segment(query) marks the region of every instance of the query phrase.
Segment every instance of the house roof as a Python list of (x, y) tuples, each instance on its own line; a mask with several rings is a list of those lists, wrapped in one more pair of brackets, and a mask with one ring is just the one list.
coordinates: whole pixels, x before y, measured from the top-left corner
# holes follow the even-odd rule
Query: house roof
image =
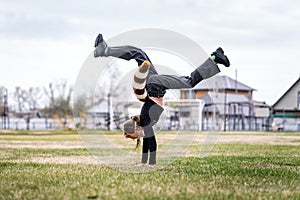
[(273, 107), (274, 107), (279, 104), (282, 99), (297, 85), (300, 81), (300, 76), (297, 81), (282, 95), (274, 104)]
[(195, 86), (192, 90), (211, 90), (215, 88), (223, 89), (227, 89), (234, 90), (236, 89), (240, 91), (254, 91), (255, 89), (242, 83), (231, 78), (227, 76), (215, 76), (203, 81), (202, 81)]

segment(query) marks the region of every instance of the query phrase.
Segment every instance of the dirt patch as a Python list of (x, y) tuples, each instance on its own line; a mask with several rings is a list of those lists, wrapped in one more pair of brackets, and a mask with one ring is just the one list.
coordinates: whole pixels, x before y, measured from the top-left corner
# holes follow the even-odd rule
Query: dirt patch
[(25, 161), (28, 162), (42, 163), (47, 163), (64, 164), (96, 164), (98, 163), (96, 159), (92, 156), (64, 156), (66, 157), (60, 156), (56, 156), (54, 157), (35, 157)]
[(42, 156), (44, 157), (35, 157), (23, 159), (11, 159), (7, 160), (10, 162), (23, 163), (31, 163), (50, 164), (48, 163), (53, 164), (99, 164), (99, 162), (92, 156), (58, 156), (48, 157)]
[(25, 148), (44, 149), (64, 149), (81, 148), (85, 148), (85, 147), (81, 141), (66, 141), (62, 142), (44, 141), (1, 141), (0, 139), (0, 148), (10, 148), (21, 149)]

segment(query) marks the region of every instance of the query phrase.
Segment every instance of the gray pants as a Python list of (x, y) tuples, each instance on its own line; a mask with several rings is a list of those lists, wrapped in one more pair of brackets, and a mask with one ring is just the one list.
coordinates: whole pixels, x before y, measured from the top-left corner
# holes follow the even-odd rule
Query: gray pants
[[(190, 76), (165, 75), (164, 74), (160, 75), (153, 75), (149, 77), (147, 83), (150, 84), (155, 84), (163, 86), (167, 89), (178, 89), (191, 88), (198, 84), (201, 80), (209, 78), (215, 75), (220, 72), (220, 71), (218, 67), (214, 62), (214, 61), (209, 58), (207, 60), (194, 71), (192, 72)], [(197, 75), (201, 75), (198, 78)]]
[(108, 47), (108, 48), (104, 56), (111, 56), (127, 60), (135, 59), (140, 66), (145, 60), (150, 61), (151, 65), (149, 71), (147, 79), (147, 84), (153, 84), (158, 85), (166, 89), (178, 89), (191, 88), (198, 84), (201, 80), (209, 78), (215, 75), (220, 72), (219, 68), (213, 60), (209, 58), (202, 64), (196, 69), (192, 72), (190, 76), (165, 75), (158, 74), (150, 59), (144, 51), (138, 48), (131, 46), (121, 46), (117, 47)]

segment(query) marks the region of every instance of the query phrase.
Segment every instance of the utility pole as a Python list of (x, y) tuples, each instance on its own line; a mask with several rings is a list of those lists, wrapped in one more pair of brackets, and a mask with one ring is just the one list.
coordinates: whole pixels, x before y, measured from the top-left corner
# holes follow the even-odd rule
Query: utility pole
[(224, 132), (226, 132), (226, 125), (227, 115), (226, 117), (227, 113), (227, 108), (226, 107), (227, 103), (225, 102), (227, 102), (227, 98), (226, 89), (224, 89)]
[(236, 68), (235, 70), (235, 93), (237, 94), (238, 93), (237, 84), (237, 79), (238, 73)]
[(8, 91), (9, 90), (5, 89), (5, 93), (3, 99), (3, 107), (4, 105), (2, 116), (2, 121), (3, 121), (2, 123), (3, 129), (9, 129), (9, 117), (8, 102)]

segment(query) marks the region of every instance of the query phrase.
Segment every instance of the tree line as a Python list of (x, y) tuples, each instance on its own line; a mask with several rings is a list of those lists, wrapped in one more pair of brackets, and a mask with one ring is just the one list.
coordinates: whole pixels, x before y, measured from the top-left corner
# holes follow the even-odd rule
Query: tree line
[(72, 86), (68, 84), (66, 80), (60, 79), (62, 80), (56, 80), (43, 87), (35, 87), (23, 88), (20, 86), (16, 87), (13, 91), (9, 91), (8, 95), (5, 86), (0, 86), (0, 112), (3, 113), (5, 109), (5, 95), (7, 95), (9, 112), (19, 116), (23, 114), (24, 115), (31, 112), (38, 112), (39, 115), (45, 117), (52, 117), (54, 114), (63, 117), (67, 115), (72, 115), (72, 105), (79, 111), (84, 112), (92, 106), (92, 99), (86, 94), (82, 96), (82, 98), (78, 99), (74, 102), (72, 98), (73, 88)]
[(38, 111), (40, 116), (50, 118), (56, 115), (60, 117), (64, 117), (67, 115), (73, 115), (73, 110), (76, 111), (76, 115), (78, 116), (80, 112), (86, 112), (94, 105), (101, 102), (109, 96), (116, 98), (121, 94), (124, 89), (123, 83), (118, 84), (118, 81), (120, 72), (117, 66), (111, 66), (107, 72), (103, 83), (98, 82), (98, 88), (101, 84), (100, 90), (94, 91), (86, 91), (81, 95), (75, 99), (72, 98), (73, 92), (73, 86), (67, 83), (66, 79), (58, 79), (49, 83), (48, 86), (23, 88), (20, 86), (16, 87), (13, 91), (9, 91), (9, 94), (4, 86), (0, 86), (0, 114), (3, 114), (4, 110), (4, 102), (5, 94), (9, 96), (9, 112), (21, 117), (30, 112)]

